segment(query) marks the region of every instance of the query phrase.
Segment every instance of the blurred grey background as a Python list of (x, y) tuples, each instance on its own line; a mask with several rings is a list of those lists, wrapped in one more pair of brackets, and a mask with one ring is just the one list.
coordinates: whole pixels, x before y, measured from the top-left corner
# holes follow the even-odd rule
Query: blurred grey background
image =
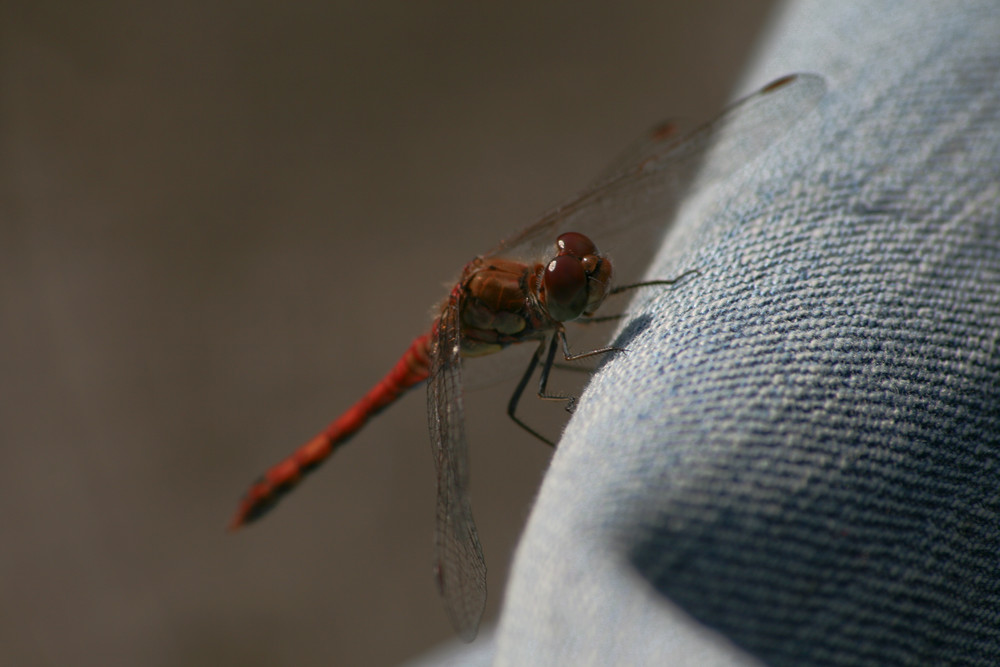
[[(506, 3), (489, 8), (468, 3), (208, 2), (139, 3), (6, 0), (0, 7), (0, 628), (0, 662), (21, 665), (390, 665), (453, 636), (430, 576), (435, 491), (421, 389), (382, 415), (266, 520), (233, 536), (224, 530), (247, 483), (331, 421), (381, 376), (429, 321), (429, 310), (466, 261), (579, 189), (640, 132), (667, 115), (707, 120), (722, 107), (772, 8), (771, 2)], [(511, 555), (551, 452), (506, 420), (508, 384), (468, 396), (474, 506), (491, 575), (487, 622), (496, 616)], [(552, 416), (555, 434), (566, 415), (546, 405)]]

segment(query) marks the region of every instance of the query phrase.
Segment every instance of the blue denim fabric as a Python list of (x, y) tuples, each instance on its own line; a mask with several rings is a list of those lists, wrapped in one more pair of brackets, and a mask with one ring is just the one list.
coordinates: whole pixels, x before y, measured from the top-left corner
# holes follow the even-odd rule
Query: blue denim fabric
[(492, 648), (468, 655), (470, 665), (752, 664), (795, 665), (991, 665), (1000, 663), (1000, 52), (1000, 5), (994, 3), (884, 2), (790, 3), (748, 76), (743, 93), (789, 71), (814, 71), (827, 76), (829, 91), (816, 111), (748, 170), (686, 201), (649, 275), (668, 278), (694, 266), (702, 273), (676, 286), (645, 293), (617, 342), (629, 351), (608, 361), (587, 389), (554, 458), (520, 546)]

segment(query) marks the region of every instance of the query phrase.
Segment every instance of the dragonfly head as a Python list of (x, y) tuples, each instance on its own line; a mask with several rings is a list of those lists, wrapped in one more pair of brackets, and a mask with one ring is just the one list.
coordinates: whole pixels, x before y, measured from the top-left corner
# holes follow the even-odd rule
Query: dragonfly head
[(556, 242), (557, 255), (548, 264), (543, 272), (541, 298), (550, 317), (559, 322), (569, 321), (584, 315), (591, 315), (602, 303), (610, 288), (612, 269), (609, 259), (601, 255), (593, 242), (585, 235), (575, 232), (568, 232), (559, 236)]

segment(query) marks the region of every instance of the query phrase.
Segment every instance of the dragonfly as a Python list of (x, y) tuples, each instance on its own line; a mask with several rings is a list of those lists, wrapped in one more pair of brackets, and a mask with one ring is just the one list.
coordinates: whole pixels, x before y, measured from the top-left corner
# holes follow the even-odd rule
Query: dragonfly
[[(574, 402), (574, 398), (548, 392), (547, 381), (560, 350), (566, 361), (622, 350), (612, 346), (577, 354), (571, 353), (565, 323), (609, 319), (595, 315), (606, 298), (641, 287), (673, 284), (696, 269), (667, 280), (624, 282), (621, 276), (640, 275), (672, 211), (697, 175), (698, 181), (717, 182), (753, 161), (817, 104), (827, 88), (822, 76), (801, 72), (780, 78), (728, 108), (718, 118), (681, 137), (674, 123), (661, 124), (634, 143), (583, 192), (467, 264), (426, 332), (415, 338), (390, 371), (329, 426), (256, 480), (246, 493), (230, 526), (232, 530), (259, 519), (376, 415), (417, 385), (427, 382), (427, 414), (437, 479), (434, 577), (450, 620), (461, 639), (474, 640), (486, 603), (486, 565), (468, 497), (469, 469), (462, 396), (463, 360), (488, 355), (515, 344), (536, 343), (536, 349), (508, 405), (508, 414), (532, 435), (553, 444), (515, 416), (517, 405), (534, 372), (540, 368), (539, 397)], [(616, 262), (598, 249), (594, 239), (632, 239), (615, 250)]]

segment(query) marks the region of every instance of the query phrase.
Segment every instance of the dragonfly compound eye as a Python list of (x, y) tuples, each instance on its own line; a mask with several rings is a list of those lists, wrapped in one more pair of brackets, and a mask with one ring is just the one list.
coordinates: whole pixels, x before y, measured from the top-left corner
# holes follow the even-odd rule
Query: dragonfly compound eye
[(590, 238), (578, 232), (568, 232), (560, 235), (557, 239), (556, 243), (559, 256), (567, 255), (582, 258), (588, 255), (594, 255), (598, 252), (596, 246)]
[[(572, 311), (568, 306), (562, 314), (569, 317), (553, 317), (559, 321), (567, 321), (583, 315), (592, 315), (602, 303), (610, 287), (612, 272), (611, 262), (599, 253), (595, 243), (586, 235), (576, 232), (565, 232), (558, 237), (556, 243), (558, 255), (556, 259), (568, 262), (568, 258), (579, 258), (587, 277), (586, 302), (578, 311), (576, 301), (572, 305)], [(564, 303), (568, 304), (573, 296), (568, 296)], [(549, 305), (549, 313), (553, 314), (553, 306)], [(546, 288), (549, 280), (547, 271)], [(549, 303), (553, 301), (550, 296)]]
[(588, 303), (588, 277), (582, 261), (578, 258), (570, 255), (562, 255), (551, 260), (545, 270), (543, 280), (545, 304), (549, 315), (556, 321), (566, 321), (574, 319), (582, 314)]

